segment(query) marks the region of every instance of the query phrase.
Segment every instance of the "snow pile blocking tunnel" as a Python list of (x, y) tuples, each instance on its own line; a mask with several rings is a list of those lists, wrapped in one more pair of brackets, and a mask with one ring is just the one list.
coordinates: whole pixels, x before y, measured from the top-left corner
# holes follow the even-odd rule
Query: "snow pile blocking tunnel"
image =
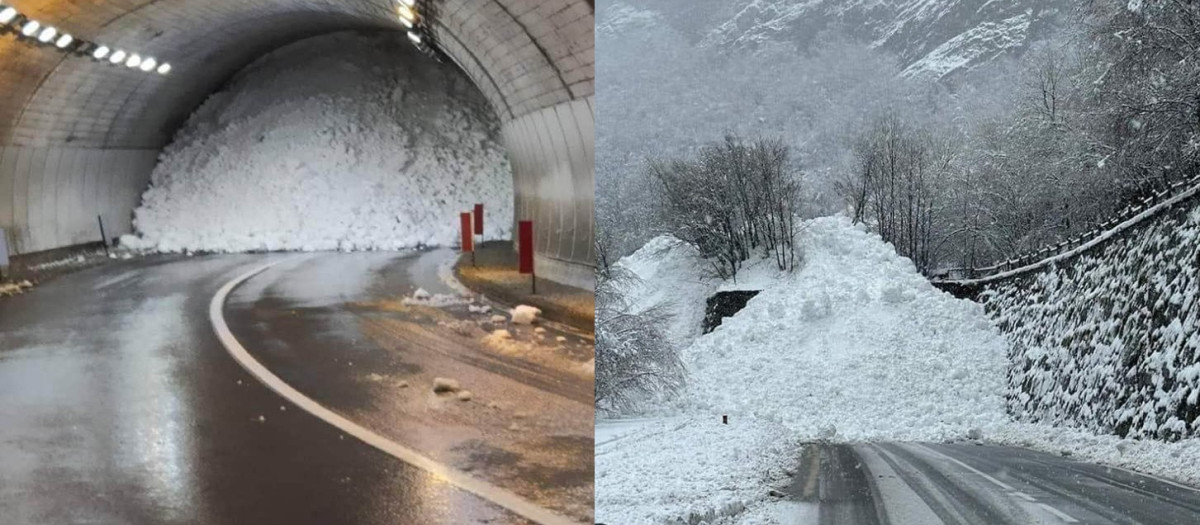
[[(10, 24), (0, 43), (0, 225), (17, 255), (99, 241), (96, 216), (102, 216), (112, 238), (130, 232), (132, 212), (146, 187), (160, 151), (195, 108), (243, 67), (272, 49), (319, 34), (356, 29), (405, 29), (397, 14), (398, 0), (209, 0), (0, 0), (25, 16), (82, 39), (171, 63), (171, 71), (165, 75), (63, 52), (54, 45), (18, 37), (21, 27)], [(592, 285), (593, 254), (594, 5), (584, 0), (416, 0), (425, 15), (434, 46), (471, 78), (499, 116), (514, 176), (515, 219), (535, 222), (538, 275), (589, 289)]]

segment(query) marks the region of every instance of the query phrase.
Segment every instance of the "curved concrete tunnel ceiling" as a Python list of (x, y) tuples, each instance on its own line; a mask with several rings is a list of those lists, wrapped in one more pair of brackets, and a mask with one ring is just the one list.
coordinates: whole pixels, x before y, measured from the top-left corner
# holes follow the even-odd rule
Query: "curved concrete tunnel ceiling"
[[(170, 75), (148, 74), (21, 42), (11, 35), (0, 37), (0, 222), (15, 253), (29, 253), (100, 240), (95, 218), (100, 214), (113, 236), (131, 231), (131, 217), (162, 149), (194, 109), (238, 71), (267, 52), (303, 38), (346, 29), (402, 29), (394, 0), (2, 0), (29, 16), (81, 38), (150, 55), (173, 65)], [(516, 220), (534, 219), (539, 276), (590, 288), (594, 261), (593, 230), (594, 6), (587, 0), (437, 0), (422, 2), (436, 47), (466, 72), (490, 102), (502, 122), (514, 178)]]

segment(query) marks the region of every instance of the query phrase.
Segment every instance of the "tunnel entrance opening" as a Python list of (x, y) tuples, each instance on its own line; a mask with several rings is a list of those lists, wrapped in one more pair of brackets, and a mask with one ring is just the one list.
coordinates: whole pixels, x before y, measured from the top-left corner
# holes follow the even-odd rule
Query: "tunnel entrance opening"
[(702, 325), (703, 333), (708, 334), (720, 326), (725, 318), (735, 315), (743, 309), (751, 299), (759, 294), (760, 290), (737, 290), (718, 292), (707, 299), (706, 313)]
[[(16, 43), (0, 47), (8, 102), (0, 110), (0, 223), (16, 256), (97, 242), (97, 216), (101, 217), (111, 237), (133, 232), (133, 210), (139, 207), (161, 155), (194, 110), (249, 63), (288, 44), (317, 35), (350, 30), (386, 30), (408, 37), (395, 0), (347, 0), (343, 2), (305, 2), (286, 0), (192, 2), (179, 0), (130, 3), (99, 1), (82, 10), (67, 9), (55, 2), (19, 1), (19, 11), (87, 41), (171, 63), (170, 74), (151, 73), (87, 55), (64, 53), (52, 47)], [(594, 200), (594, 6), (583, 0), (415, 0), (419, 15), (419, 45), (460, 70), (481, 93), (499, 122), (501, 142), (511, 166), (513, 219), (534, 221), (536, 258), (539, 277), (586, 288), (594, 286), (593, 204)]]
[(195, 251), (226, 252), (295, 250), (308, 251), (390, 250), (453, 244), (457, 234), (458, 214), (482, 202), (486, 213), (485, 239), (509, 238), (513, 214), (512, 176), (500, 138), (500, 123), (481, 92), (454, 66), (437, 62), (417, 52), (398, 31), (332, 33), (307, 39), (280, 48), (246, 67), (195, 112), (164, 151), (133, 219), (138, 236), (125, 236), (121, 242), (129, 247), (168, 252)]

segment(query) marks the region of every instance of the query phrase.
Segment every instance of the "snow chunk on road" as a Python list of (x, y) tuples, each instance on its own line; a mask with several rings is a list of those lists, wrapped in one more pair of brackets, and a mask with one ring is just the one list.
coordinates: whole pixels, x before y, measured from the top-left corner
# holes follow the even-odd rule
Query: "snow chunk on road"
[(420, 57), (401, 33), (339, 33), (301, 41), (270, 53), (235, 76), (226, 90), (212, 96), (194, 113), (163, 153), (133, 222), (140, 237), (122, 237), (123, 246), (174, 253), (195, 250), (234, 252), (258, 250), (369, 250), (452, 245), (458, 237), (458, 213), (482, 202), (488, 211), (485, 239), (509, 238), (513, 208), (511, 171), (500, 139), (499, 124), (487, 101), (458, 69)]
[(425, 290), (420, 290), (412, 297), (405, 298), (402, 303), (406, 305), (429, 306), (427, 307), (441, 308), (460, 305), (468, 303), (469, 299), (457, 295), (447, 294), (430, 294), (427, 292), (420, 294)]
[(449, 393), (458, 392), (461, 388), (458, 381), (451, 379), (438, 377), (434, 379), (433, 386), (433, 391), (436, 393)]
[(524, 305), (520, 305), (511, 310), (512, 323), (527, 325), (534, 323), (542, 312), (540, 309), (532, 306)]

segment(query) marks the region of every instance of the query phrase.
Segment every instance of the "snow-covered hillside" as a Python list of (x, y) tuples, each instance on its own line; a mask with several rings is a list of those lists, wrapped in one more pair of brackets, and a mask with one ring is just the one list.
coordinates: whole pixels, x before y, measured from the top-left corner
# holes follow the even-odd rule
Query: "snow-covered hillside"
[(792, 42), (808, 46), (826, 29), (836, 29), (847, 32), (901, 58), (908, 75), (931, 74), (935, 79), (978, 65), (1000, 56), (1023, 51), (1030, 42), (1046, 37), (1070, 10), (1073, 4), (1062, 0), (1026, 0), (1008, 1), (986, 0), (744, 0), (732, 4), (730, 17), (705, 36), (703, 45), (726, 49), (756, 49), (773, 43)]
[(498, 123), (482, 95), (458, 69), (419, 56), (401, 33), (343, 33), (318, 37), (287, 46), (255, 62), (196, 111), (162, 155), (134, 221), (139, 238), (127, 236), (122, 243), (162, 251), (330, 250), (395, 249), (419, 245), (449, 245), (456, 239), (459, 212), (468, 211), (477, 201), (485, 204), (488, 216), (486, 238), (508, 237), (511, 228), (512, 196), (510, 171), (499, 140)]

